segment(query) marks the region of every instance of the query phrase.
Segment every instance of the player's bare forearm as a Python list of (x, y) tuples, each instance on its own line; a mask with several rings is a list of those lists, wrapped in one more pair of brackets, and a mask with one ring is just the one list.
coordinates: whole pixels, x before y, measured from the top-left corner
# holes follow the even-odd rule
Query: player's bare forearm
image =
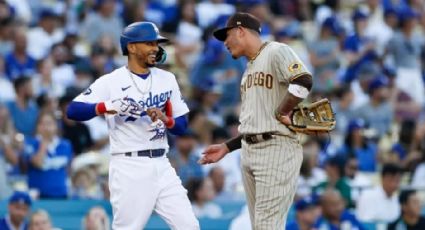
[(284, 97), (277, 109), (277, 112), (281, 115), (285, 116), (290, 114), (294, 107), (298, 105), (303, 99), (295, 96), (288, 92)]
[(281, 116), (287, 116), (293, 109), (298, 104), (307, 97), (308, 94), (312, 87), (312, 77), (310, 74), (306, 73), (301, 75), (300, 75), (293, 77), (293, 78), (290, 82), (287, 93), (282, 100), (276, 111), (277, 114)]

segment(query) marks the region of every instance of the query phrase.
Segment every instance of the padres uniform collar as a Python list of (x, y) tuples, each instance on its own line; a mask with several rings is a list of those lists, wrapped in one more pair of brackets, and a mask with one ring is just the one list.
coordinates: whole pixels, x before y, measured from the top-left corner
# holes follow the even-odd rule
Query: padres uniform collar
[(263, 43), (258, 51), (254, 57), (249, 60), (249, 61), (252, 65), (253, 62), (258, 56), (264, 48), (264, 47), (268, 46), (266, 45), (270, 43), (268, 41)]

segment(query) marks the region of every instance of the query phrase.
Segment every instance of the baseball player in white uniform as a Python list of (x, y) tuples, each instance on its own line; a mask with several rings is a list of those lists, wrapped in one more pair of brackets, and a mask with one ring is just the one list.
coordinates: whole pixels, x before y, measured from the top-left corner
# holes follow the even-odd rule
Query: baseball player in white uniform
[(169, 147), (167, 143), (166, 130), (176, 135), (184, 133), (187, 126), (187, 121), (185, 115), (189, 110), (181, 95), (175, 76), (169, 72), (155, 67), (156, 63), (164, 60), (165, 52), (158, 44), (168, 40), (159, 34), (157, 27), (151, 22), (138, 22), (130, 25), (124, 29), (120, 40), (123, 54), (128, 56), (128, 65), (119, 68), (110, 73), (100, 77), (84, 92), (75, 98), (68, 108), (67, 113), (69, 118), (80, 121), (88, 120), (98, 115), (105, 115), (109, 130), (111, 158), (109, 173), (110, 200), (113, 208), (113, 229), (126, 230), (138, 230), (144, 227), (153, 211), (157, 212), (167, 223), (173, 229), (199, 229), (199, 224), (193, 213), (186, 191), (166, 156)]
[(242, 147), (241, 164), (244, 187), (246, 192), (252, 228), (256, 230), (265, 229), (263, 230), (281, 229), (285, 228), (285, 219), (296, 190), (296, 183), (302, 160), (302, 149), (295, 132), (290, 131), (286, 126), (291, 124), (290, 113), (297, 104), (307, 97), (312, 86), (312, 78), (310, 73), (288, 45), (276, 42), (269, 42), (263, 43), (260, 38), (260, 23), (255, 17), (246, 13), (236, 13), (228, 19), (226, 27), (214, 32), (214, 36), (223, 42), (234, 58), (245, 56), (249, 60), (241, 82), (241, 104), (239, 136), (221, 144), (209, 146), (205, 151), (200, 163), (205, 164), (217, 162), (230, 152)]

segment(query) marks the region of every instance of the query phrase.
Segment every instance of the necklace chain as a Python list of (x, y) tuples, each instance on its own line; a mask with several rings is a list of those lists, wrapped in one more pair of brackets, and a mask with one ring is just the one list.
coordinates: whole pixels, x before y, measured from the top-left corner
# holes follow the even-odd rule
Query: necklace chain
[(128, 72), (133, 84), (138, 92), (142, 95), (142, 100), (144, 100), (145, 95), (151, 91), (152, 87), (152, 79), (151, 72), (148, 73), (150, 74), (146, 77), (150, 78), (147, 80), (149, 80), (148, 87), (147, 86), (148, 90), (145, 92), (143, 92), (137, 85), (134, 79), (134, 77), (130, 70), (128, 68)]
[(251, 63), (254, 62), (254, 61), (258, 56), (261, 52), (262, 50), (269, 42), (264, 42), (261, 46), (260, 48), (254, 57), (249, 60)]

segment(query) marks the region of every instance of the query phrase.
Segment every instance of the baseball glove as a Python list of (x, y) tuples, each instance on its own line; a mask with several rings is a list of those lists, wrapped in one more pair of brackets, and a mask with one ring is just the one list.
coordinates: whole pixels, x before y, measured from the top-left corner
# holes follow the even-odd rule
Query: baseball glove
[(318, 134), (331, 131), (335, 128), (336, 121), (335, 120), (335, 114), (334, 114), (329, 100), (325, 98), (315, 102), (309, 105), (304, 106), (300, 104), (292, 111), (291, 118), (290, 116), (292, 125), (290, 125), (287, 127), (293, 131), (302, 133), (307, 134)]

